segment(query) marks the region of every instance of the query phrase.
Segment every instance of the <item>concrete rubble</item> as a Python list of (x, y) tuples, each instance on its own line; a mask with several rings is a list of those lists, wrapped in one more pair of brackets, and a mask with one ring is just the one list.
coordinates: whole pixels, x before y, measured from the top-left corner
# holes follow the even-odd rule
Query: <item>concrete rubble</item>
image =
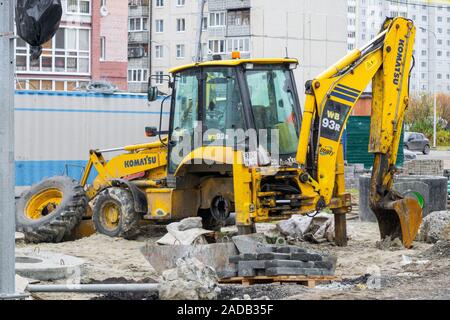
[(176, 268), (164, 271), (161, 277), (160, 284), (159, 295), (161, 300), (216, 300), (220, 293), (220, 289), (218, 285), (218, 278), (216, 273), (213, 268), (207, 266), (195, 258), (184, 258), (176, 260)]
[(277, 224), (278, 230), (285, 236), (292, 239), (300, 241), (306, 241), (314, 243), (319, 243), (327, 241), (331, 242), (334, 241), (334, 221), (333, 216), (325, 212), (321, 212), (313, 217), (312, 216), (294, 215), (291, 219), (283, 221)]
[(168, 232), (167, 234), (157, 241), (158, 244), (163, 245), (182, 245), (203, 244), (207, 243), (203, 236), (203, 235), (213, 232), (202, 228), (202, 218), (198, 217), (194, 217), (185, 219), (179, 222), (175, 222), (170, 224), (166, 227)]
[(440, 240), (450, 240), (450, 211), (438, 211), (430, 214), (426, 217), (423, 220), (419, 235), (419, 241), (430, 243), (435, 243)]

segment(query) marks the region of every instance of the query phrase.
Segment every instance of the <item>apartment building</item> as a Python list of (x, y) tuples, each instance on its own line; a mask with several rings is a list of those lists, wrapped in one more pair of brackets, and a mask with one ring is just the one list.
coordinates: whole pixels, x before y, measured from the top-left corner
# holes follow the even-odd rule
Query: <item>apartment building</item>
[[(346, 0), (284, 0), (282, 3), (268, 0), (207, 0), (202, 23), (202, 59), (209, 60), (218, 55), (223, 59), (230, 59), (232, 51), (239, 51), (242, 58), (273, 57), (294, 57), (300, 59), (300, 66), (296, 72), (300, 95), (304, 91), (303, 86), (305, 81), (311, 78), (336, 61), (346, 53), (347, 5)], [(195, 58), (198, 42), (200, 11), (200, 0), (150, 0), (149, 5), (151, 9), (149, 16), (151, 21), (150, 25), (149, 56), (149, 73), (162, 76), (172, 67), (193, 62)], [(161, 76), (153, 81), (161, 87), (160, 91), (167, 92), (167, 87)], [(131, 69), (131, 58), (129, 58), (129, 75)]]
[(417, 29), (416, 40), (414, 49), (415, 65), (411, 75), (411, 92), (450, 92), (450, 4), (446, 1), (432, 1), (418, 0), (410, 1), (402, 0), (398, 1), (378, 0), (348, 0), (348, 51), (361, 46), (375, 37), (386, 17), (402, 16), (413, 20)]
[(130, 92), (146, 92), (148, 78), (150, 74), (151, 64), (150, 22), (151, 12), (150, 0), (129, 0), (128, 3), (129, 8), (128, 27), (128, 87)]
[(120, 90), (127, 90), (127, 45), (127, 32), (126, 28), (128, 16), (127, 3), (122, 1), (102, 0), (62, 0), (63, 15), (60, 27), (53, 39), (43, 45), (43, 52), (38, 61), (30, 61), (29, 46), (19, 38), (15, 40), (16, 61), (16, 88), (26, 90), (43, 90), (70, 91), (82, 88), (92, 81), (105, 81), (115, 84)]

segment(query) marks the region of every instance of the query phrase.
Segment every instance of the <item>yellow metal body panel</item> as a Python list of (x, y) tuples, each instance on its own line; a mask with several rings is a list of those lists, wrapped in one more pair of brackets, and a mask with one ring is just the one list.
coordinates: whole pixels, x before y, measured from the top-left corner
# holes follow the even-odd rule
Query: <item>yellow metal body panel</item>
[(291, 63), (298, 64), (298, 59), (282, 58), (259, 58), (257, 59), (245, 59), (223, 60), (207, 61), (198, 63), (194, 63), (181, 66), (169, 70), (170, 73), (176, 73), (183, 70), (190, 69), (197, 67), (225, 66), (236, 66), (247, 63), (258, 64), (280, 64)]

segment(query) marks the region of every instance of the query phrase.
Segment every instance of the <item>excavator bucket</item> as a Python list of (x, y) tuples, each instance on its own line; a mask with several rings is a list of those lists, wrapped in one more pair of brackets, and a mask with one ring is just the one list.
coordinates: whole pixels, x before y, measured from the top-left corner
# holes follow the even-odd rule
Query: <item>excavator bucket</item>
[(422, 220), (422, 209), (416, 199), (407, 196), (406, 198), (399, 200), (387, 202), (382, 207), (372, 208), (377, 218), (379, 226), (381, 238), (383, 239), (390, 237), (391, 239), (400, 238), (405, 248), (411, 248), (414, 240), (418, 233)]

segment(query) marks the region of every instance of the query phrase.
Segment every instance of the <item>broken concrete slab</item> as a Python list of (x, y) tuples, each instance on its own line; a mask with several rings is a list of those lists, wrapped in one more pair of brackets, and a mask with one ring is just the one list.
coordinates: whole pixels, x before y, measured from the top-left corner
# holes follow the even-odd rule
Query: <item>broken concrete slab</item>
[(260, 248), (266, 247), (267, 246), (267, 242), (265, 236), (261, 234), (256, 233), (258, 234), (244, 235), (236, 236), (232, 237), (232, 240), (238, 249), (240, 253), (245, 253), (243, 254), (250, 253), (248, 254), (255, 253)]
[(235, 268), (229, 261), (230, 256), (235, 256), (239, 254), (236, 247), (233, 243), (219, 243), (215, 244), (189, 246), (177, 245), (169, 246), (147, 245), (141, 248), (141, 252), (149, 263), (155, 269), (157, 273), (161, 274), (166, 270), (176, 268), (176, 261), (181, 258), (195, 258), (207, 266), (213, 267), (219, 276), (222, 273), (232, 272)]
[(17, 274), (23, 277), (33, 279), (44, 281), (49, 281), (65, 279), (72, 277), (77, 277), (81, 278), (85, 269), (85, 260), (75, 257), (67, 255), (50, 252), (41, 251), (37, 251), (29, 249), (18, 249), (16, 252), (16, 262), (15, 266)]
[(440, 240), (450, 240), (450, 211), (440, 211), (436, 212), (433, 212), (423, 219), (419, 234), (419, 241), (430, 243), (435, 243)]

